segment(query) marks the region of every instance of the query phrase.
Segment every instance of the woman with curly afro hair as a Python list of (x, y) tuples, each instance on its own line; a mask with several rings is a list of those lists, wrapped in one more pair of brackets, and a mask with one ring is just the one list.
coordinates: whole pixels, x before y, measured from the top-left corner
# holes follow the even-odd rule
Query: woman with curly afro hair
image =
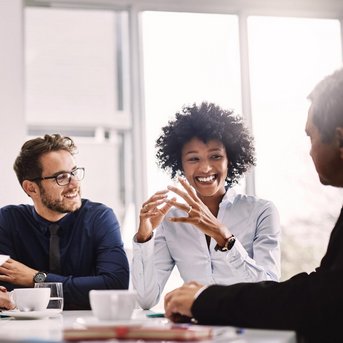
[(162, 134), (156, 141), (157, 152), (156, 156), (160, 167), (170, 173), (172, 178), (179, 181), (180, 187), (168, 186), (167, 189), (158, 191), (142, 204), (139, 227), (133, 243), (132, 281), (138, 295), (138, 301), (142, 308), (148, 309), (157, 304), (166, 283), (176, 264), (183, 282), (194, 280), (206, 285), (217, 283), (228, 285), (240, 282), (255, 282), (265, 280), (278, 280), (280, 275), (280, 228), (278, 212), (271, 202), (254, 197), (236, 193), (232, 188), (250, 167), (255, 164), (253, 139), (250, 135), (241, 118), (232, 111), (225, 110), (214, 104), (204, 102), (199, 105), (185, 106), (162, 130)]

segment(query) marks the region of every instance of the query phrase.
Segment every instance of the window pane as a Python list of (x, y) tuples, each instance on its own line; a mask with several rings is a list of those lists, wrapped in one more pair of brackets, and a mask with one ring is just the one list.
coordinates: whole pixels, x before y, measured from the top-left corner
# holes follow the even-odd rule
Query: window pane
[(301, 270), (311, 271), (318, 265), (327, 245), (328, 237), (341, 206), (341, 191), (330, 187), (321, 186), (309, 154), (310, 143), (304, 132), (309, 102), (305, 99), (316, 83), (341, 65), (340, 26), (338, 21), (334, 20), (258, 17), (252, 17), (248, 20), (253, 126), (257, 151), (256, 186), (257, 195), (274, 201), (280, 212), (283, 229), (283, 258), (282, 262), (284, 279)]
[[(213, 102), (225, 108), (234, 108), (239, 114), (241, 105), (239, 52), (238, 35), (238, 21), (236, 16), (226, 15), (188, 13), (153, 12), (144, 12), (142, 17), (145, 85), (146, 123), (148, 183), (149, 196), (159, 189), (165, 189), (167, 185), (171, 183), (170, 176), (163, 173), (156, 167), (155, 150), (155, 142), (160, 134), (162, 126), (165, 126), (170, 118), (174, 118), (174, 114), (184, 105), (199, 103), (203, 101)], [(175, 268), (162, 294), (182, 284), (182, 280), (178, 277), (178, 273)], [(156, 308), (163, 309), (163, 295)]]
[(100, 201), (113, 208), (121, 221), (124, 216), (125, 208), (132, 199), (132, 194), (127, 193), (133, 189), (127, 185), (132, 185), (132, 161), (121, 163), (123, 157), (130, 148), (130, 137), (131, 121), (128, 105), (128, 46), (127, 35), (128, 29), (127, 12), (121, 11), (26, 7), (25, 16), (26, 116), (29, 136), (34, 136), (59, 132), (73, 137), (79, 149), (76, 159), (79, 165), (86, 167), (86, 176), (82, 183), (84, 196), (94, 201)]
[(27, 119), (30, 124), (43, 123), (54, 125), (76, 125), (118, 125), (117, 112), (123, 108), (123, 69), (120, 46), (118, 42), (121, 27), (119, 23), (126, 18), (122, 14), (110, 11), (33, 8), (28, 7), (25, 12), (26, 66), (26, 109)]
[(160, 12), (144, 12), (142, 17), (145, 85), (146, 120), (148, 183), (148, 190), (150, 194), (159, 189), (164, 189), (170, 182), (170, 178), (157, 169), (154, 151), (155, 141), (158, 137), (162, 126), (166, 125), (169, 119), (184, 105), (196, 103), (203, 101), (214, 102), (225, 108), (234, 108), (239, 114), (241, 106), (238, 31), (238, 21), (236, 16), (211, 14)]

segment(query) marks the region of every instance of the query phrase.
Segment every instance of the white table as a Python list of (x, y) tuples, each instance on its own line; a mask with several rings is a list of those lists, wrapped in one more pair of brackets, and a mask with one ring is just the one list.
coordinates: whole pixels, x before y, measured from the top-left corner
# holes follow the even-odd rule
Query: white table
[[(50, 318), (26, 320), (0, 318), (0, 342), (21, 341), (28, 343), (59, 342), (63, 342), (63, 328), (68, 328), (78, 326), (77, 318), (91, 319), (92, 315), (91, 311), (65, 311), (56, 318)], [(239, 334), (233, 336), (234, 328), (230, 327), (213, 327), (215, 331), (215, 338), (210, 342), (217, 342), (256, 343), (296, 343), (296, 336), (294, 332), (290, 331), (259, 330), (245, 329)], [(135, 310), (133, 317), (137, 319), (145, 318), (149, 321), (154, 320), (157, 324), (159, 320), (161, 321), (167, 321), (167, 319), (154, 319), (146, 318), (146, 313), (152, 311)], [(112, 343), (119, 341), (111, 340)]]

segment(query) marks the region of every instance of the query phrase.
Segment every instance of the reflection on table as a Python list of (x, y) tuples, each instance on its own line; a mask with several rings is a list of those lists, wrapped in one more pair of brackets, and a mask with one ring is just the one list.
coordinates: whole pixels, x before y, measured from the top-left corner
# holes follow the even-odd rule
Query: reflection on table
[[(23, 319), (5, 318), (1, 317), (0, 322), (0, 342), (21, 341), (25, 341), (25, 343), (36, 342), (63, 342), (63, 328), (77, 328), (90, 321), (95, 321), (91, 311), (64, 311), (63, 313), (53, 318), (30, 319), (24, 320)], [(290, 331), (259, 330), (245, 329), (239, 329), (232, 327), (213, 327), (214, 336), (211, 342), (262, 343), (296, 343), (296, 336), (294, 332)], [(158, 326), (167, 324), (168, 320), (164, 318), (147, 318), (146, 315), (152, 311), (135, 310), (132, 319), (134, 321), (144, 321), (148, 325), (152, 324)], [(111, 343), (119, 341), (117, 340), (111, 340)], [(201, 342), (206, 343), (209, 341), (202, 341)], [(130, 343), (127, 340), (125, 342)]]

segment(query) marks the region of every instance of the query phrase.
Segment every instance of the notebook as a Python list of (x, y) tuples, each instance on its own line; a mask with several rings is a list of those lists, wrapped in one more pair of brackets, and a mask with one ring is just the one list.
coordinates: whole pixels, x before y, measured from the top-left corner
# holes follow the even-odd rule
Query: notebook
[(106, 340), (110, 339), (133, 340), (152, 340), (181, 341), (194, 341), (207, 340), (212, 338), (212, 329), (208, 327), (196, 326), (189, 326), (175, 325), (158, 327), (146, 326), (139, 325), (141, 326), (125, 326), (91, 327), (79, 329), (71, 328), (64, 329), (64, 340), (67, 341)]

